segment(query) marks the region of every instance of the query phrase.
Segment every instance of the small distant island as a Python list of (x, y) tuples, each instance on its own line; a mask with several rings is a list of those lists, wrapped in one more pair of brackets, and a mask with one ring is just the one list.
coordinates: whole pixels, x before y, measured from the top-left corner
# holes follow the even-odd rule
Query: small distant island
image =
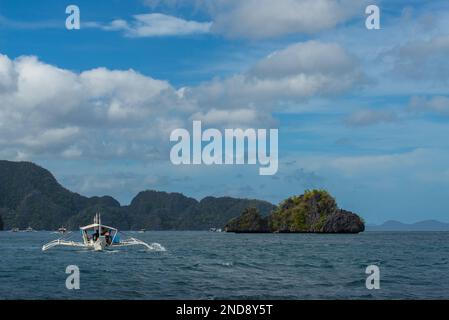
[(247, 233), (355, 233), (363, 232), (365, 229), (364, 221), (357, 214), (338, 208), (336, 201), (326, 190), (310, 190), (301, 195), (291, 197), (285, 200), (277, 207), (273, 210), (271, 214), (265, 217), (261, 215), (257, 208), (248, 208), (238, 217), (231, 220), (224, 228), (226, 232)]
[(367, 225), (366, 227), (367, 231), (394, 231), (398, 232), (403, 231), (407, 232), (414, 231), (420, 231), (418, 232), (429, 231), (435, 232), (442, 231), (449, 231), (449, 223), (447, 223), (435, 220), (428, 220), (420, 221), (413, 223), (405, 223), (398, 221), (393, 220), (389, 220), (380, 225)]

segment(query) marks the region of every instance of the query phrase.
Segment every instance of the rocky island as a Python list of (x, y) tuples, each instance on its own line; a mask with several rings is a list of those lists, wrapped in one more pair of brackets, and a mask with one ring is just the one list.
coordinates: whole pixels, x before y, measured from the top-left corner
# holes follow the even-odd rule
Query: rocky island
[(357, 214), (338, 208), (336, 201), (326, 190), (312, 190), (306, 192), (302, 195), (291, 197), (285, 200), (267, 216), (263, 216), (256, 208), (246, 208), (240, 216), (229, 221), (224, 229), (226, 232), (247, 233), (323, 233), (356, 233), (363, 232), (365, 228), (364, 222)]

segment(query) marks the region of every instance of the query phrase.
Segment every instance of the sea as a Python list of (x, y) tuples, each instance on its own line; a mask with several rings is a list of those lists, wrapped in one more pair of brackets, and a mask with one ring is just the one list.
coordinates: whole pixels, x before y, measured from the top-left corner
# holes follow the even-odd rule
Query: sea
[[(127, 235), (135, 237), (152, 244), (151, 249), (140, 247), (127, 247), (100, 252), (70, 247), (56, 247), (44, 252), (40, 249), (42, 245), (60, 236), (50, 232), (14, 232), (4, 231), (0, 233), (0, 299), (219, 299), (449, 299), (449, 232), (366, 232), (358, 234), (242, 234), (190, 231), (148, 231), (144, 233), (126, 232)], [(378, 289), (367, 289), (367, 269), (372, 264), (379, 268)], [(76, 266), (79, 271), (79, 289), (67, 289), (65, 280), (73, 274), (66, 273), (68, 266)]]

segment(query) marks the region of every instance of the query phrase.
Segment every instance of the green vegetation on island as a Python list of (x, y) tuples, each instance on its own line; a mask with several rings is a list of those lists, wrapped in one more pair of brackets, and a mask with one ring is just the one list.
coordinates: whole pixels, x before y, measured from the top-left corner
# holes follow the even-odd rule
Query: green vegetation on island
[(312, 190), (306, 191), (303, 195), (291, 197), (285, 200), (268, 216), (264, 217), (254, 208), (245, 210), (240, 217), (232, 219), (225, 227), (226, 232), (240, 232), (244, 233), (265, 232), (278, 232), (285, 233), (289, 232), (306, 233), (358, 233), (364, 231), (364, 222), (359, 216), (351, 212), (338, 208), (336, 201), (326, 190)]

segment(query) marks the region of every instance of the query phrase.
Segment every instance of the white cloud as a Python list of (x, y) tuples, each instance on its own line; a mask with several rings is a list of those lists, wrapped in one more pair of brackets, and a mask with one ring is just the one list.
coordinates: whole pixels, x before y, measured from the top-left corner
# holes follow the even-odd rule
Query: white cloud
[(149, 37), (172, 36), (182, 36), (196, 34), (204, 34), (209, 32), (212, 24), (211, 22), (205, 22), (191, 21), (172, 16), (159, 13), (152, 13), (148, 14), (144, 14), (134, 15), (132, 21), (130, 22), (120, 19), (115, 20), (108, 24), (104, 25), (96, 23), (89, 25), (92, 27), (99, 27), (106, 31), (122, 31), (127, 37)]
[(161, 150), (151, 145), (161, 145), (158, 141), (164, 141), (169, 130), (185, 122), (186, 115), (196, 110), (193, 105), (180, 98), (175, 90), (169, 83), (142, 75), (132, 70), (118, 71), (101, 68), (76, 73), (43, 63), (35, 57), (25, 56), (12, 60), (5, 56), (0, 56), (0, 100), (2, 104), (0, 111), (0, 142), (2, 158), (11, 158), (47, 154), (60, 155), (64, 157), (75, 157), (83, 155), (91, 158), (114, 157), (147, 158), (160, 154)]
[(275, 124), (271, 114), (288, 101), (303, 101), (308, 98), (338, 94), (350, 89), (359, 83), (361, 75), (356, 63), (342, 48), (335, 44), (312, 41), (293, 45), (273, 53), (256, 64), (246, 72), (223, 79), (212, 80), (195, 87), (176, 89), (166, 81), (155, 79), (132, 70), (111, 70), (104, 68), (97, 68), (78, 73), (41, 62), (36, 57), (24, 56), (12, 60), (5, 56), (0, 56), (0, 100), (2, 104), (0, 111), (0, 155), (4, 158), (32, 157), (53, 155), (68, 158), (84, 157), (94, 159), (113, 159), (117, 158), (148, 159), (166, 157), (170, 146), (168, 139), (171, 130), (182, 127), (191, 127), (191, 120), (202, 120), (206, 126), (227, 127), (267, 127)]
[(264, 108), (273, 111), (282, 104), (292, 101), (302, 101), (308, 98), (320, 96), (328, 96), (342, 93), (362, 83), (363, 76), (358, 67), (356, 60), (347, 53), (338, 44), (313, 41), (293, 44), (282, 50), (276, 51), (257, 63), (248, 72), (235, 75), (225, 79), (217, 79), (204, 83), (198, 87), (190, 90), (185, 90), (184, 94), (197, 101), (202, 105), (207, 105), (214, 108), (236, 109), (249, 108)]
[(294, 76), (301, 73), (305, 73), (309, 74), (316, 73), (337, 75), (344, 74), (349, 70), (351, 70), (354, 66), (353, 58), (348, 55), (340, 45), (333, 43), (325, 43), (317, 41), (309, 41), (289, 45), (287, 48), (275, 52), (260, 61), (251, 69), (249, 73), (254, 76), (261, 78), (282, 78), (288, 76)]
[(212, 4), (212, 15), (214, 18), (214, 23), (212, 27), (212, 31), (229, 37), (238, 38), (248, 38), (255, 39), (268, 38), (296, 33), (316, 33), (327, 29), (331, 29), (353, 17), (357, 13), (363, 13), (362, 9), (364, 1), (354, 0), (251, 0), (244, 1), (235, 0), (226, 1), (217, 1)]
[(209, 15), (213, 22), (211, 31), (218, 34), (233, 38), (261, 39), (270, 38), (291, 34), (302, 33), (310, 34), (332, 29), (358, 15), (363, 18), (365, 6), (370, 2), (366, 0), (248, 0), (243, 1), (239, 0), (147, 0), (143, 1), (153, 10), (173, 12), (185, 10), (203, 15)]
[(17, 82), (17, 74), (14, 69), (13, 63), (5, 56), (0, 54), (0, 94), (4, 91), (14, 90)]

